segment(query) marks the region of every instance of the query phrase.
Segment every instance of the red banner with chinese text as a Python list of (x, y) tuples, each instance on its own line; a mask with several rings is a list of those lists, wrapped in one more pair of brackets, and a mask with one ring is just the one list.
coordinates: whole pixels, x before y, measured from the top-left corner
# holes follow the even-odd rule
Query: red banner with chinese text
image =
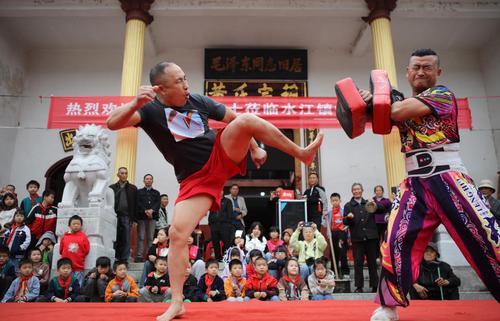
[[(223, 97), (211, 97), (239, 113), (252, 113), (269, 121), (279, 128), (340, 128), (335, 112), (337, 98), (321, 97), (242, 97), (227, 96)], [(61, 129), (72, 128), (91, 123), (106, 126), (106, 120), (110, 113), (132, 99), (132, 97), (114, 96), (60, 97), (55, 96), (50, 98), (50, 108), (48, 122), (48, 129)], [(456, 99), (459, 107), (458, 116), (458, 123), (460, 129), (471, 129), (471, 115), (467, 98)], [(210, 128), (223, 128), (225, 124), (215, 121), (210, 121)]]

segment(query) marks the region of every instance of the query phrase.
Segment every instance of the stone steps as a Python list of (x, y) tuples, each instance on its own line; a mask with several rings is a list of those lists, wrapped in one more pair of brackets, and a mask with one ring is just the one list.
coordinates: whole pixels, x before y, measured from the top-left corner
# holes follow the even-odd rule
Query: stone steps
[[(334, 299), (339, 300), (367, 300), (372, 301), (376, 295), (373, 293), (334, 293)], [(460, 292), (460, 300), (494, 300), (494, 299), (489, 292)]]
[[(459, 287), (459, 291), (464, 292), (487, 292), (486, 288), (473, 269), (469, 266), (462, 266), (458, 267), (452, 267), (455, 274), (461, 280), (461, 284)], [(363, 270), (364, 282), (364, 290), (367, 291), (370, 289), (369, 284), (369, 279), (368, 268), (364, 266)], [(354, 268), (350, 265), (350, 270), (351, 290), (354, 290)]]
[[(479, 295), (482, 300), (484, 295), (489, 298), (491, 298), (491, 296), (481, 281), (470, 266), (463, 266), (461, 267), (453, 267), (454, 272), (461, 280), (461, 286), (458, 288), (462, 297), (462, 292), (473, 300), (475, 294)], [(143, 269), (144, 263), (129, 263), (128, 268), (128, 272), (136, 281), (140, 278)], [(364, 291), (370, 291), (369, 282), (368, 268), (364, 267), (363, 271), (364, 277)], [(354, 291), (354, 270), (353, 266), (350, 266), (350, 287), (351, 291)], [(368, 299), (372, 298), (374, 294), (368, 293), (359, 294), (345, 293), (338, 293), (337, 295), (353, 295), (357, 298), (360, 295), (369, 297)], [(219, 269), (221, 273), (224, 268), (224, 264), (220, 262)]]

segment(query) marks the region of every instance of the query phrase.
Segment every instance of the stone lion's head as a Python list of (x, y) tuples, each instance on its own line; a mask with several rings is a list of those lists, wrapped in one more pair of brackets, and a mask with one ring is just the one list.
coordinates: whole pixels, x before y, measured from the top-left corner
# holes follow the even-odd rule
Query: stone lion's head
[(109, 164), (110, 153), (109, 149), (110, 145), (108, 141), (108, 137), (102, 127), (91, 124), (89, 125), (80, 126), (78, 130), (76, 131), (76, 135), (73, 140), (73, 147), (76, 155), (82, 156), (91, 155), (99, 155), (105, 159)]

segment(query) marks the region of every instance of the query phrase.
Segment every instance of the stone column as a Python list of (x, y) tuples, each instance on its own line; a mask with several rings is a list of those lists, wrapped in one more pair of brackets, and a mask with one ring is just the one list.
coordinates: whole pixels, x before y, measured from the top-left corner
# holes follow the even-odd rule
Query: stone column
[[(154, 0), (120, 0), (122, 9), (126, 14), (126, 29), (124, 45), (124, 51), (122, 72), (121, 91), (121, 96), (135, 96), (139, 87), (141, 82), (142, 74), (144, 51), (144, 38), (146, 26), (152, 22), (153, 18), (148, 12)], [(137, 140), (137, 128), (127, 128), (119, 130), (116, 145), (115, 174), (120, 166), (127, 167), (129, 174), (129, 181), (134, 183), (136, 168)]]
[[(390, 20), (390, 13), (396, 6), (396, 0), (365, 0), (370, 11), (369, 16), (362, 18), (370, 24), (371, 29), (375, 68), (386, 70), (392, 86), (397, 87), (397, 75), (395, 65), (394, 53), (391, 29)], [(401, 146), (399, 132), (394, 126), (392, 132), (388, 135), (383, 136), (387, 180), (389, 195), (391, 190), (399, 185), (405, 176), (405, 172), (404, 157), (400, 150)]]

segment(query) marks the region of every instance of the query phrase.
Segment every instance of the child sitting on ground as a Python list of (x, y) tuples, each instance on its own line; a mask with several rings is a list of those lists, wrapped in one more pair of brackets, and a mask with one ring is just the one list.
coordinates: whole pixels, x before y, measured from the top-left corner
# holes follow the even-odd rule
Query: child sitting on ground
[(163, 302), (171, 298), (171, 293), (169, 277), (167, 273), (167, 258), (159, 256), (155, 261), (155, 271), (149, 273), (145, 282), (144, 287), (139, 290), (140, 297), (139, 298), (139, 302)]
[(279, 246), (274, 249), (274, 251), (273, 256), (271, 260), (268, 261), (268, 266), (269, 270), (268, 273), (276, 279), (279, 280), (283, 275), (283, 269), (284, 269), (287, 258), (288, 258), (287, 253), (285, 246)]
[(103, 256), (96, 259), (96, 267), (90, 270), (85, 277), (84, 286), (81, 292), (85, 297), (86, 301), (95, 302), (104, 302), (105, 292), (107, 286), (109, 282), (113, 277), (113, 274), (111, 270), (111, 260), (107, 257)]
[(326, 262), (322, 259), (316, 259), (313, 266), (313, 274), (309, 275), (308, 282), (312, 297), (311, 300), (333, 300), (333, 293), (335, 286), (335, 276), (332, 270), (326, 268)]
[(245, 247), (246, 251), (250, 252), (254, 249), (257, 249), (261, 251), (263, 256), (266, 247), (267, 241), (264, 235), (263, 225), (259, 222), (253, 222), (248, 231), (248, 233), (245, 238)]
[(134, 280), (131, 276), (127, 275), (127, 263), (118, 261), (113, 264), (113, 270), (116, 276), (108, 284), (105, 293), (105, 302), (137, 302), (137, 300), (139, 295), (137, 286)]
[(52, 261), (54, 245), (56, 244), (56, 237), (53, 231), (47, 231), (42, 235), (40, 239), (36, 244), (36, 248), (40, 249), (42, 253), (42, 262), (49, 265), (49, 267), (52, 266)]
[(25, 256), (31, 241), (31, 234), (30, 230), (27, 225), (24, 224), (25, 217), (24, 213), (19, 209), (17, 209), (14, 215), (14, 218), (9, 230), (5, 234), (5, 244), (9, 249), (11, 258), (16, 267), (16, 271), (17, 271), (19, 263)]
[(139, 280), (139, 287), (143, 287), (145, 281), (147, 277), (154, 269), (154, 263), (157, 257), (167, 257), (169, 248), (168, 229), (164, 228), (158, 229), (157, 235), (152, 244), (148, 250), (148, 259), (144, 264), (143, 271)]
[(224, 282), (224, 287), (226, 296), (228, 301), (233, 301), (243, 302), (245, 298), (245, 291), (246, 279), (242, 276), (243, 272), (243, 266), (242, 262), (238, 259), (232, 259), (229, 264), (230, 275)]
[[(225, 266), (221, 276), (224, 281), (231, 275), (230, 270), (229, 264), (232, 260), (236, 260), (234, 259), (240, 260), (240, 262), (244, 262), (244, 260), (245, 256), (243, 251), (242, 251), (237, 247), (232, 247), (230, 248), (229, 248), (223, 260), (225, 264)], [(246, 275), (246, 267), (244, 264), (243, 267), (242, 276), (245, 277)]]
[(7, 247), (3, 245), (0, 245), (0, 298), (2, 298), (7, 290), (10, 286), (14, 279), (16, 278), (15, 267), (11, 260), (9, 258), (10, 253)]
[(83, 301), (83, 298), (80, 297), (80, 284), (78, 280), (72, 273), (72, 261), (68, 258), (62, 258), (57, 261), (57, 270), (60, 276), (53, 277), (49, 283), (48, 289), (45, 295), (45, 300), (42, 296), (40, 301), (60, 302), (63, 303)]
[(33, 268), (32, 262), (26, 259), (22, 259), (19, 264), (19, 269), (20, 275), (11, 284), (4, 297), (3, 298), (2, 302), (17, 302), (22, 303), (35, 301), (39, 295), (40, 286), (39, 281), (37, 277), (32, 274)]
[(298, 256), (298, 252), (293, 248), (291, 247), (290, 242), (291, 236), (293, 233), (293, 229), (290, 228), (286, 228), (282, 233), (282, 239), (284, 243), (283, 246), (285, 246), (285, 247), (287, 251), (287, 257), (296, 257)]
[(33, 274), (39, 279), (40, 285), (40, 294), (43, 295), (47, 289), (49, 281), (50, 273), (50, 267), (46, 264), (42, 262), (42, 253), (37, 247), (29, 252), (29, 258), (33, 265)]
[(255, 299), (263, 301), (279, 301), (277, 283), (278, 285), (278, 281), (267, 273), (268, 267), (266, 260), (261, 256), (254, 259), (254, 265), (255, 273), (248, 277), (247, 282), (245, 287), (246, 295), (247, 299)]
[(309, 300), (309, 290), (304, 280), (301, 279), (299, 273), (299, 265), (297, 260), (291, 257), (286, 263), (283, 276), (278, 283), (279, 296), (281, 301)]
[[(198, 282), (195, 276), (191, 274), (191, 267), (186, 268), (186, 280), (184, 283), (183, 290), (184, 302), (196, 302), (200, 299), (202, 295), (199, 293), (201, 293), (198, 287)], [(166, 300), (165, 302), (170, 302), (170, 300)]]
[(248, 255), (250, 262), (246, 267), (247, 277), (247, 281), (252, 276), (255, 274), (255, 260), (260, 257), (263, 257), (263, 253), (259, 250), (257, 249), (253, 249), (255, 250), (251, 250)]
[(222, 301), (226, 299), (224, 288), (224, 281), (218, 276), (219, 266), (217, 259), (210, 259), (206, 264), (206, 272), (200, 279), (198, 285), (202, 295), (201, 300), (208, 302), (213, 302)]
[(191, 266), (191, 273), (199, 280), (205, 271), (205, 264), (202, 258), (202, 251), (198, 246), (194, 244), (194, 240), (196, 236), (196, 234), (194, 231), (188, 238), (187, 244), (188, 244), (189, 261)]
[(278, 227), (274, 226), (273, 226), (269, 228), (269, 235), (270, 239), (267, 241), (266, 246), (266, 259), (269, 261), (276, 247), (281, 246), (285, 243), (280, 238), (280, 236)]
[(0, 244), (5, 244), (6, 239), (5, 234), (10, 227), (17, 209), (17, 198), (13, 193), (8, 192), (3, 195), (3, 197), (0, 202)]
[[(245, 253), (245, 239), (243, 236), (243, 230), (237, 230), (236, 229), (234, 238), (232, 242), (233, 246), (237, 246), (239, 249)], [(243, 260), (242, 262), (244, 263)]]
[(81, 217), (77, 215), (74, 215), (69, 219), (68, 224), (70, 231), (64, 234), (60, 242), (60, 254), (62, 258), (70, 258), (73, 264), (73, 274), (79, 280), (80, 287), (83, 285), (84, 277), (85, 259), (90, 250), (90, 246), (88, 238), (82, 230), (83, 221)]

